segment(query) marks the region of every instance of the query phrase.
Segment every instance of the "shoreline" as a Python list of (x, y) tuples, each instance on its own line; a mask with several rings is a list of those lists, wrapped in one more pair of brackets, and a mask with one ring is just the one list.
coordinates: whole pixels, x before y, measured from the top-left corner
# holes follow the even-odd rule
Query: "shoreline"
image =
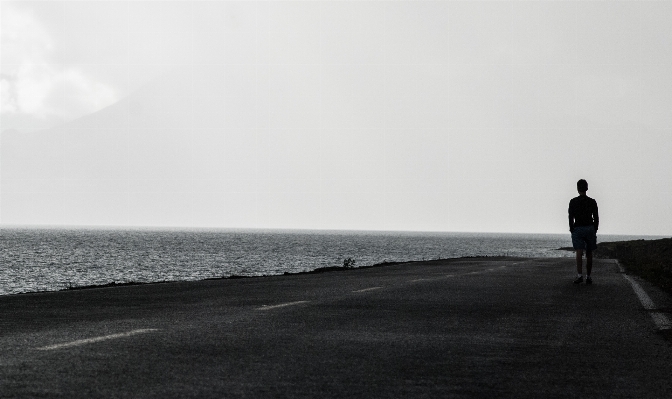
[[(626, 241), (618, 241), (600, 242), (594, 256), (600, 259), (615, 258), (623, 265), (627, 272), (638, 276), (648, 281), (672, 295), (672, 238), (664, 238), (651, 240), (642, 239)], [(317, 268), (312, 270), (296, 272), (285, 272), (281, 274), (255, 275), (248, 276), (242, 275), (235, 275), (205, 278), (198, 280), (175, 280), (144, 282), (131, 281), (118, 283), (114, 281), (104, 284), (97, 284), (77, 286), (70, 286), (55, 290), (33, 291), (0, 295), (2, 297), (22, 295), (109, 288), (143, 285), (237, 279), (310, 274), (314, 274), (372, 268), (414, 263), (427, 264), (464, 259), (519, 259), (520, 257), (500, 255), (489, 256), (468, 256), (427, 260), (393, 261), (385, 261), (371, 265), (354, 267), (340, 266), (330, 266)], [(575, 250), (571, 247), (560, 247), (555, 250), (570, 252)]]
[[(627, 272), (634, 274), (648, 281), (672, 295), (672, 238), (664, 238), (651, 240), (642, 239), (625, 241), (598, 242), (595, 257), (599, 259), (616, 259), (623, 265)], [(434, 262), (443, 262), (451, 260), (468, 259), (476, 259), (519, 258), (504, 256), (464, 256), (462, 257), (437, 259), (433, 260), (403, 261), (382, 262), (371, 265), (357, 267), (335, 266), (323, 267), (308, 271), (296, 272), (287, 272), (277, 275), (246, 276), (236, 275), (209, 278), (193, 281), (206, 281), (232, 279), (240, 279), (264, 277), (325, 273), (415, 263), (430, 264)], [(148, 282), (133, 282), (119, 283), (113, 282), (105, 284), (69, 287), (55, 291), (49, 291), (29, 292), (9, 295), (18, 295), (45, 292), (56, 292), (140, 285), (183, 282), (180, 280), (174, 281)], [(574, 251), (573, 247), (559, 247), (556, 251)]]
[[(324, 267), (332, 267), (337, 271), (346, 259), (356, 259), (357, 267), (375, 265), (385, 261), (402, 262), (477, 256), (558, 257), (572, 257), (572, 253), (556, 249), (570, 244), (567, 235), (543, 234), (518, 234), (404, 233), (374, 234), (343, 231), (339, 232), (308, 234), (304, 231), (274, 232), (279, 234), (178, 232), (142, 232), (109, 230), (94, 232), (77, 229), (76, 230), (4, 230), (1, 239), (4, 250), (0, 260), (4, 266), (0, 278), (0, 296), (34, 292), (53, 292), (71, 288), (76, 289), (180, 281), (197, 281), (211, 278), (277, 275), (309, 271)], [(610, 240), (632, 240), (650, 237), (601, 236)]]
[(71, 286), (57, 290), (32, 291), (2, 295), (0, 297), (5, 297), (66, 292), (99, 289), (152, 285), (182, 283), (195, 283), (209, 281), (229, 280), (240, 279), (251, 279), (269, 277), (290, 276), (336, 272), (351, 271), (357, 270), (416, 263), (429, 265), (433, 263), (440, 263), (448, 261), (453, 261), (465, 259), (487, 259), (491, 260), (510, 259), (523, 259), (519, 257), (497, 256), (465, 256), (463, 257), (408, 261), (385, 261), (371, 265), (355, 267), (335, 266), (321, 267), (313, 270), (297, 272), (286, 272), (282, 274), (255, 275), (251, 276), (237, 275), (214, 277), (197, 280), (176, 280), (145, 282), (137, 282), (133, 281), (118, 283), (113, 281), (109, 283), (78, 286)]
[[(332, 266), (318, 268), (313, 270), (297, 272), (285, 272), (281, 274), (257, 275), (253, 276), (235, 275), (220, 277), (214, 277), (197, 280), (178, 280), (151, 282), (131, 282), (119, 283), (113, 282), (105, 284), (78, 286), (70, 287), (55, 291), (40, 291), (43, 292), (58, 292), (117, 287), (143, 285), (188, 282), (215, 281), (221, 280), (244, 279), (250, 279), (267, 277), (286, 276), (291, 276), (311, 274), (316, 274), (354, 270), (375, 268), (389, 266), (418, 263), (423, 264), (439, 263), (464, 259), (487, 259), (491, 260), (508, 259), (519, 259), (518, 257), (496, 256), (464, 256), (466, 257), (447, 258), (441, 259), (410, 261), (395, 261), (389, 262), (385, 261), (371, 265), (356, 267)], [(36, 292), (21, 293), (23, 294), (36, 293)]]

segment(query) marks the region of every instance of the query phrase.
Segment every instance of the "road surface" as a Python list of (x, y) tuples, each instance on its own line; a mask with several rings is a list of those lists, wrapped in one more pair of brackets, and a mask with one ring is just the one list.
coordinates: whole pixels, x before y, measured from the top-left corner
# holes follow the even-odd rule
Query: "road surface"
[[(551, 397), (653, 398), (672, 397), (672, 343), (659, 329), (614, 260), (596, 260), (593, 285), (573, 285), (573, 259), (486, 258), (423, 262), (325, 273), (146, 285), (0, 297), (0, 398), (60, 397), (65, 398), (117, 397), (160, 398), (324, 398)], [(669, 296), (640, 281), (656, 308), (656, 314), (669, 315), (672, 304)]]

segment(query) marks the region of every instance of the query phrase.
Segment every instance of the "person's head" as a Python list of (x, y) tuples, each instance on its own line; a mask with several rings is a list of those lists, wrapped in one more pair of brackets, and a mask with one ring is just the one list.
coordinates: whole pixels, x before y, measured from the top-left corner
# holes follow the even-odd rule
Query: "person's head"
[(577, 191), (582, 194), (584, 194), (587, 192), (588, 188), (588, 184), (586, 180), (582, 179), (580, 179), (577, 183)]

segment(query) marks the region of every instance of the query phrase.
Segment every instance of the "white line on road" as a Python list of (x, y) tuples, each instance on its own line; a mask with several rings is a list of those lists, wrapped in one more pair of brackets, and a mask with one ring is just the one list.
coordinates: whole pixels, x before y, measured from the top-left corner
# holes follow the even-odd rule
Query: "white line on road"
[(648, 295), (637, 282), (626, 274), (624, 268), (617, 262), (616, 262), (623, 276), (631, 285), (637, 296), (645, 309), (649, 311), (652, 318), (657, 328), (660, 330), (672, 329), (672, 324), (665, 314), (660, 312), (656, 312), (657, 307)]
[(358, 290), (353, 291), (351, 291), (356, 293), (370, 291), (384, 288), (379, 286), (378, 287), (374, 287), (366, 288)]
[(410, 280), (410, 282), (412, 282), (427, 281), (431, 279), (424, 278), (420, 278), (418, 279)]
[(128, 332), (108, 335), (74, 341), (66, 343), (52, 345), (36, 348), (38, 350), (53, 350), (77, 346), (99, 342), (114, 339), (128, 337), (134, 335), (151, 332), (158, 331), (158, 329), (136, 329)]
[(282, 303), (282, 304), (267, 306), (265, 305), (261, 307), (256, 309), (257, 310), (268, 310), (285, 307), (310, 302), (308, 301), (293, 301), (295, 302)]

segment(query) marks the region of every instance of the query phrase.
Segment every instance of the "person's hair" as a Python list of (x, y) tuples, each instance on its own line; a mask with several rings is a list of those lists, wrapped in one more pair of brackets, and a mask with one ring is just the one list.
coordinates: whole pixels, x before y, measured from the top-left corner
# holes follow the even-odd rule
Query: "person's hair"
[(586, 180), (582, 179), (579, 179), (577, 183), (577, 190), (580, 192), (586, 192), (588, 189), (588, 184)]

